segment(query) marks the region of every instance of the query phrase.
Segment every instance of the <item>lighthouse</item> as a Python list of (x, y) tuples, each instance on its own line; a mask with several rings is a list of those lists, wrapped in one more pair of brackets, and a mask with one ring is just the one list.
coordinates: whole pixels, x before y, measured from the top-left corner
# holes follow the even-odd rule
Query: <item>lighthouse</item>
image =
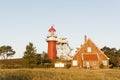
[(55, 33), (56, 31), (54, 27), (52, 25), (51, 27), (48, 31), (47, 41), (48, 45), (48, 59), (55, 60), (56, 58), (56, 54), (57, 52), (56, 47), (57, 37)]

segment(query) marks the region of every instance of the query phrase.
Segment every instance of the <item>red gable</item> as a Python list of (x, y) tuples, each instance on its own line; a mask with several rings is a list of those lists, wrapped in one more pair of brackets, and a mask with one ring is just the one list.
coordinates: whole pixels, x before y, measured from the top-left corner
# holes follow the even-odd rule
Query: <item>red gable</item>
[(83, 60), (93, 60), (98, 61), (98, 57), (97, 54), (90, 54), (86, 53), (88, 54), (83, 54)]
[(51, 27), (48, 31), (51, 32), (52, 31), (56, 32), (55, 28), (52, 26)]

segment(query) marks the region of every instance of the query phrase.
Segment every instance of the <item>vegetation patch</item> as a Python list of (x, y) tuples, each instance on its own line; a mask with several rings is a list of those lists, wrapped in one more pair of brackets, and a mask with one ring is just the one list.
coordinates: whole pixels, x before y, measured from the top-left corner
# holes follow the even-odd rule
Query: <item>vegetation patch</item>
[(118, 69), (101, 69), (95, 70), (79, 69), (75, 69), (77, 68), (73, 69), (74, 68), (66, 69), (57, 69), (51, 68), (47, 69), (47, 68), (45, 69), (4, 69), (0, 70), (0, 80), (119, 80), (120, 78), (120, 70)]

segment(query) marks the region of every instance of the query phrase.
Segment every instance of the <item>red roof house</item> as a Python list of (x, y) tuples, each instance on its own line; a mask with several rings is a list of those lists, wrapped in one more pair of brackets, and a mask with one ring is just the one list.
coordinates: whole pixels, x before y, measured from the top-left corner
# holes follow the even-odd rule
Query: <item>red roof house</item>
[(85, 43), (79, 48), (77, 50), (74, 56), (73, 57), (72, 66), (76, 66), (86, 68), (99, 68), (101, 64), (102, 65), (105, 67), (108, 67), (109, 65), (109, 58), (103, 53), (105, 52), (103, 52), (93, 43), (91, 39), (87, 39), (86, 35), (85, 37)]

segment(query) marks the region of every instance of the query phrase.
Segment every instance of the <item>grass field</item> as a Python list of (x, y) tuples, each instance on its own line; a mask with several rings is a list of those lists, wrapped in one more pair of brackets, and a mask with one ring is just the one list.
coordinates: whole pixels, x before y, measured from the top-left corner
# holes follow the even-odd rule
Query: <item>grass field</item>
[(95, 70), (79, 69), (0, 69), (0, 80), (120, 80), (120, 69), (101, 69)]

